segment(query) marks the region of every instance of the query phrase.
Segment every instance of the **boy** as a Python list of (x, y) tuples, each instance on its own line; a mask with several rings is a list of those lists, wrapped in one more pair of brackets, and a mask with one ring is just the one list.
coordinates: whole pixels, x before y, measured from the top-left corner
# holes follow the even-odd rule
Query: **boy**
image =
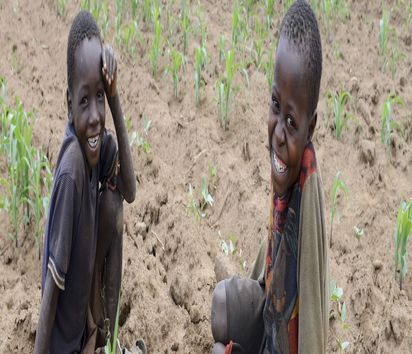
[(271, 170), (271, 191), (269, 234), (265, 257), (261, 252), (255, 264), (252, 278), (260, 280), (233, 278), (221, 281), (215, 288), (212, 303), (212, 331), (215, 341), (213, 353), (322, 353), (326, 352), (328, 321), (328, 267), (327, 252), (328, 248), (324, 218), (324, 208), (322, 184), (311, 139), (316, 125), (322, 62), (321, 40), (315, 16), (309, 5), (304, 0), (298, 0), (290, 8), (282, 21), (276, 55), (275, 71), (268, 118), (268, 130)]
[[(83, 351), (87, 338), (86, 321), (89, 303), (96, 251), (97, 235), (99, 219), (98, 210), (101, 214), (107, 206), (111, 210), (114, 203), (121, 208), (121, 199), (119, 193), (130, 203), (134, 201), (136, 188), (130, 149), (116, 86), (117, 78), (117, 64), (112, 48), (102, 45), (98, 27), (90, 14), (82, 11), (75, 18), (69, 33), (67, 53), (67, 65), (68, 85), (67, 92), (68, 124), (55, 169), (54, 181), (45, 236), (42, 277), (42, 298), (35, 344), (35, 353), (73, 353)], [(118, 153), (115, 140), (105, 129), (105, 94), (112, 114), (118, 141)], [(115, 213), (110, 215), (106, 214), (115, 225), (121, 216)], [(103, 196), (99, 196), (99, 182), (110, 187), (105, 189)], [(108, 204), (99, 203), (99, 198)]]

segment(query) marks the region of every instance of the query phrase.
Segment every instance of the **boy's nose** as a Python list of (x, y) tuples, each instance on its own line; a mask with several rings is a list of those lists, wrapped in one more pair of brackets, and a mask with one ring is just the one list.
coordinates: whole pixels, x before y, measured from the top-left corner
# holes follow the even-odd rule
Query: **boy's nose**
[(277, 146), (282, 146), (285, 142), (285, 138), (284, 125), (281, 120), (278, 120), (278, 121), (275, 127), (275, 137)]
[(93, 102), (91, 105), (89, 120), (89, 124), (93, 126), (98, 124), (99, 122), (99, 114), (96, 102)]

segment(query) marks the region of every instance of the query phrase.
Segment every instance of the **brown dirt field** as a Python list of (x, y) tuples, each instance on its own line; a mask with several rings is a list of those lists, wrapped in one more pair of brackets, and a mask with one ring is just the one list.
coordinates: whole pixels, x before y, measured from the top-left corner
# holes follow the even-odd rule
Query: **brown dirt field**
[[(239, 87), (232, 109), (229, 130), (225, 132), (218, 123), (216, 99), (216, 80), (224, 71), (218, 61), (218, 40), (221, 32), (230, 39), (232, 1), (191, 1), (192, 24), (200, 2), (207, 22), (209, 62), (204, 75), (206, 86), (201, 89), (202, 104), (196, 107), (193, 87), (194, 65), (194, 49), (199, 40), (197, 34), (190, 35), (187, 67), (180, 88), (180, 99), (174, 98), (170, 78), (152, 77), (148, 58), (151, 30), (142, 31), (143, 43), (133, 59), (115, 46), (119, 57), (118, 86), (125, 115), (132, 118), (133, 128), (143, 133), (143, 114), (152, 120), (148, 138), (152, 150), (147, 155), (135, 146), (133, 150), (134, 166), (139, 183), (135, 203), (125, 206), (125, 221), (120, 339), (129, 348), (135, 339), (144, 337), (150, 353), (206, 353), (211, 351), (210, 311), (211, 297), (217, 277), (234, 272), (244, 275), (251, 266), (261, 241), (266, 237), (269, 184), (269, 162), (267, 150), (267, 102), (269, 97), (265, 75), (252, 64), (248, 69), (250, 86), (238, 72), (235, 80)], [(378, 50), (379, 19), (382, 15), (379, 1), (346, 1), (348, 12), (346, 17), (333, 20), (328, 31), (320, 19), (324, 61), (318, 120), (314, 142), (324, 182), (327, 224), (329, 231), (330, 191), (336, 172), (340, 171), (350, 191), (348, 199), (339, 199), (340, 220), (334, 223), (330, 260), (330, 275), (343, 290), (343, 299), (347, 305), (349, 329), (342, 329), (337, 318), (332, 315), (327, 352), (338, 352), (336, 338), (349, 341), (348, 353), (410, 353), (412, 349), (412, 275), (407, 274), (402, 292), (394, 278), (394, 227), (400, 200), (412, 197), (411, 113), (412, 97), (411, 23), (406, 0), (397, 11), (393, 0), (386, 5), (394, 8), (390, 22), (404, 57), (394, 77), (383, 67), (384, 61)], [(34, 128), (34, 144), (48, 150), (51, 161), (55, 162), (66, 123), (66, 45), (71, 21), (80, 7), (79, 1), (69, 2), (65, 16), (59, 17), (53, 0), (0, 1), (0, 74), (6, 78), (9, 99), (18, 94), (27, 110), (36, 110), (37, 118)], [(40, 283), (41, 263), (29, 228), (20, 235), (23, 245), (15, 250), (7, 236), (7, 215), (0, 211), (0, 316), (0, 353), (32, 353), (40, 305)], [(405, 131), (405, 135), (394, 134), (392, 152), (388, 154), (380, 140), (380, 117), (384, 100), (390, 92), (397, 92), (405, 101), (406, 109), (399, 111), (396, 117)], [(217, 177), (211, 190), (215, 203), (206, 210), (208, 216), (199, 222), (186, 211), (188, 184), (194, 186), (196, 195), (200, 195), (202, 175), (208, 178), (208, 163), (217, 164)], [(352, 94), (347, 109), (353, 116), (339, 141), (335, 140), (326, 106), (325, 92), (345, 89)], [(241, 255), (225, 256), (219, 248), (219, 232), (226, 241), (231, 233), (236, 234)], [(276, 2), (271, 38), (275, 40), (283, 11), (283, 4)], [(354, 235), (354, 225), (364, 228), (365, 236), (359, 242)], [(111, 20), (110, 43), (114, 32), (114, 3), (110, 2)], [(0, 176), (6, 176), (4, 158), (0, 163)], [(12, 65), (14, 48), (18, 66)], [(163, 70), (167, 59), (163, 57), (160, 64)], [(240, 261), (246, 261), (246, 269), (242, 269)], [(331, 305), (332, 313), (336, 313), (336, 304)], [(106, 120), (112, 126), (109, 112)]]

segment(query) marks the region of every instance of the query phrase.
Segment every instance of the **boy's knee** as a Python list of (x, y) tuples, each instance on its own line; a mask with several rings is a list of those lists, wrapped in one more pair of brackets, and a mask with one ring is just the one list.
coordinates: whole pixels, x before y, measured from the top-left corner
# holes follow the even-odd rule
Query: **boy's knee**
[(211, 314), (211, 320), (212, 334), (214, 338), (215, 342), (220, 342), (224, 344), (228, 341), (227, 318), (226, 293), (225, 284), (225, 280), (221, 280), (217, 285), (213, 293), (212, 301)]
[(122, 231), (123, 225), (123, 203), (121, 195), (118, 191), (113, 191), (109, 189), (105, 189), (101, 194), (99, 198), (99, 219), (100, 227), (103, 232), (107, 232), (111, 233), (115, 232), (119, 235)]

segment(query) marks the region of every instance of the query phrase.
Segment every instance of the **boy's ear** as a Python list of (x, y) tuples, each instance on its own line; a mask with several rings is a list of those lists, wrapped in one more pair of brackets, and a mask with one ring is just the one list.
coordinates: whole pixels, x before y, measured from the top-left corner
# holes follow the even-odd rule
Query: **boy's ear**
[(68, 113), (68, 118), (70, 123), (72, 123), (72, 99), (71, 94), (68, 88), (67, 87), (66, 94), (67, 105)]
[(310, 119), (308, 130), (308, 142), (312, 140), (313, 134), (316, 126), (317, 120), (317, 110), (315, 110), (311, 118)]

